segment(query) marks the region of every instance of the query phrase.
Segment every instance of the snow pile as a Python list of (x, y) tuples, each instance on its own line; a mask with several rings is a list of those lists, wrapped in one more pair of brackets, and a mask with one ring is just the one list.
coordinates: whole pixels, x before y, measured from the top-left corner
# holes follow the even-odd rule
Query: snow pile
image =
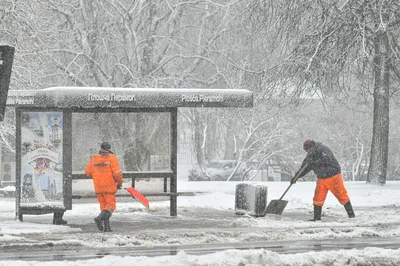
[[(346, 250), (323, 252), (312, 252), (301, 254), (280, 254), (264, 250), (230, 250), (199, 256), (189, 255), (184, 252), (180, 252), (175, 256), (147, 257), (132, 257), (128, 256), (124, 257), (108, 256), (98, 259), (71, 261), (51, 261), (39, 262), (43, 266), (79, 266), (108, 265), (131, 266), (139, 265), (154, 266), (203, 266), (210, 265), (217, 266), (246, 265), (257, 265), (280, 266), (305, 265), (334, 266), (348, 265), (352, 266), (365, 265), (400, 265), (400, 250), (390, 250), (374, 248), (367, 248), (363, 250)], [(30, 261), (0, 261), (0, 265), (9, 266), (29, 266), (38, 265), (38, 262)]]

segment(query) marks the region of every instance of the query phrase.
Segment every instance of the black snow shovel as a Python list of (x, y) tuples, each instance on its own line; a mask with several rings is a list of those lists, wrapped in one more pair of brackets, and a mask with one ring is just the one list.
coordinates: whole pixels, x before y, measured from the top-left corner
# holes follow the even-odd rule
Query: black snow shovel
[[(269, 213), (281, 215), (286, 206), (288, 202), (288, 201), (282, 199), (288, 191), (292, 185), (292, 183), (291, 183), (280, 198), (281, 199), (275, 200), (271, 200), (271, 201), (267, 207), (265, 213)], [(307, 163), (303, 168), (301, 168), (299, 172), (297, 174), (294, 179), (294, 181), (297, 181), (301, 174), (305, 169), (307, 167)]]

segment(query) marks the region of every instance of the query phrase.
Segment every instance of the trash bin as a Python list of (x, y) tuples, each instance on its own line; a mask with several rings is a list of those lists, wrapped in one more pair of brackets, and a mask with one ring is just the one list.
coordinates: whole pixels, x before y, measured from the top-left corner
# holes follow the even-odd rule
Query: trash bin
[(265, 216), (265, 212), (267, 205), (267, 193), (268, 189), (266, 185), (256, 185), (241, 183), (236, 185), (235, 198), (235, 214), (240, 215), (248, 214), (253, 216), (260, 217)]

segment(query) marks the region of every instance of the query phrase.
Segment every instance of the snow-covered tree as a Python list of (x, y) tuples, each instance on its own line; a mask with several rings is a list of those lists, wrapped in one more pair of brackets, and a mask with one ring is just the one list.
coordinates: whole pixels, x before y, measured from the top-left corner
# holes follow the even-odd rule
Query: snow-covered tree
[(276, 68), (266, 72), (265, 76), (276, 75), (275, 87), (286, 88), (286, 94), (295, 88), (295, 95), (300, 95), (305, 91), (310, 92), (320, 90), (325, 96), (348, 97), (350, 91), (355, 91), (367, 101), (373, 100), (373, 129), (368, 177), (368, 182), (379, 184), (384, 184), (386, 179), (389, 129), (389, 101), (391, 96), (395, 91), (400, 79), (398, 67), (399, 53), (398, 40), (399, 34), (400, 14), (399, 2), (395, 0), (388, 1), (378, 0), (356, 1), (303, 1), (294, 3), (290, 1), (253, 1), (250, 5), (250, 18), (257, 20), (262, 25), (270, 23), (273, 17), (276, 30), (276, 40), (281, 43), (281, 62)]

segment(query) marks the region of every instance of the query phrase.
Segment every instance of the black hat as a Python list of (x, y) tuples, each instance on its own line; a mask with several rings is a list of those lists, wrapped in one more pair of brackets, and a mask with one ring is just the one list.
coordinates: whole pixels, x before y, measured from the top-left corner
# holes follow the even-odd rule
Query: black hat
[(110, 150), (111, 149), (111, 145), (107, 142), (103, 142), (101, 145), (101, 149), (104, 150)]

